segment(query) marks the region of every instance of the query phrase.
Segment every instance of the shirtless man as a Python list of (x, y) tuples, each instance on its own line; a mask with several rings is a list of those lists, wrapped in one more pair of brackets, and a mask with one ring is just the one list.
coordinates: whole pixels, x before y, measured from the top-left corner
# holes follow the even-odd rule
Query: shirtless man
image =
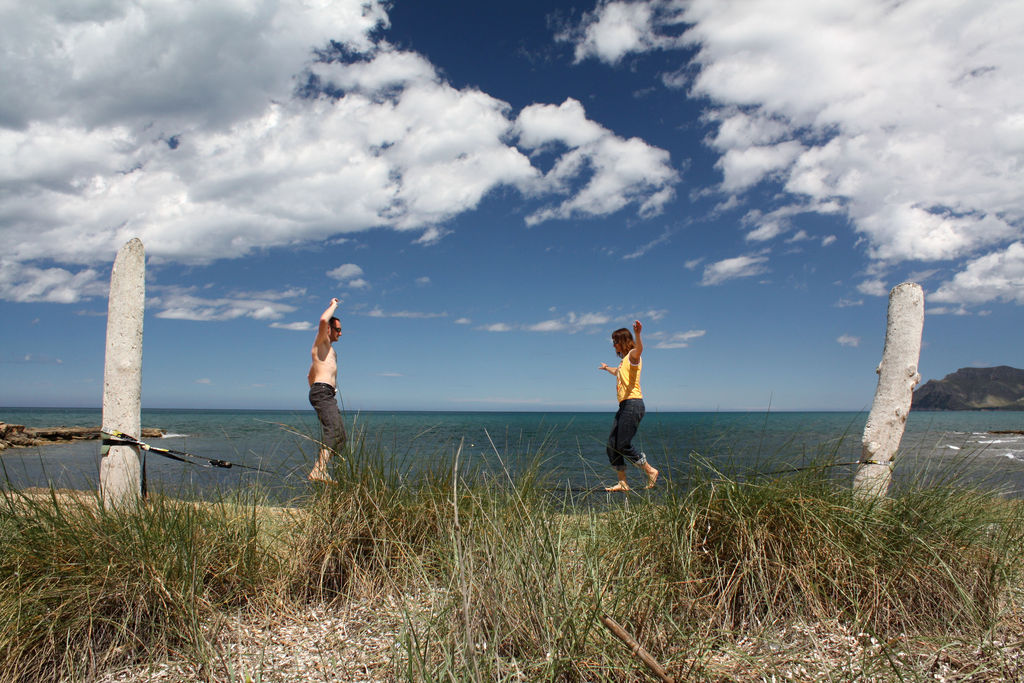
[(317, 335), (312, 348), (312, 363), (307, 376), (310, 388), (309, 401), (316, 411), (322, 427), (323, 436), (317, 462), (308, 476), (311, 481), (334, 482), (327, 469), (328, 461), (332, 454), (337, 453), (344, 449), (347, 442), (347, 436), (336, 398), (337, 355), (332, 345), (339, 340), (341, 333), (340, 320), (333, 315), (339, 304), (339, 300), (334, 297), (319, 319)]

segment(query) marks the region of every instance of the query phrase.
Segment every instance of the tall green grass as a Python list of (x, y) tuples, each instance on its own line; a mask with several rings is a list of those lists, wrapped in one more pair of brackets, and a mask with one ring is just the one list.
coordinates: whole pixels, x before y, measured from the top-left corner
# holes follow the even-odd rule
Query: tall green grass
[(222, 503), (202, 506), (155, 496), (145, 504), (118, 510), (103, 508), (93, 496), (28, 495), (8, 490), (0, 501), (0, 681), (79, 680), (125, 664), (175, 655), (200, 663), (210, 659), (209, 632), (218, 615), (231, 606), (258, 603), (269, 595), (265, 585), (275, 576), (277, 557), (266, 552), (257, 506)]
[[(216, 627), (228, 613), (251, 610), (290, 610), (304, 605), (356, 601), (400, 604), (404, 621), (390, 675), (400, 680), (643, 680), (642, 664), (600, 624), (602, 614), (613, 617), (677, 678), (719, 680), (737, 675), (720, 662), (742, 639), (768, 639), (796, 624), (838, 624), (887, 642), (983, 642), (1016, 614), (1024, 547), (1024, 506), (949, 479), (923, 488), (905, 483), (891, 498), (871, 504), (858, 500), (833, 470), (823, 466), (784, 476), (735, 478), (697, 467), (686, 482), (665, 480), (654, 493), (592, 494), (582, 500), (554, 494), (546, 476), (546, 444), (506, 444), (487, 467), (466, 467), (457, 445), (427, 466), (402, 454), (367, 449), (357, 437), (354, 451), (335, 463), (335, 485), (313, 485), (289, 511), (266, 506), (257, 494), (199, 504), (159, 496), (129, 510), (104, 510), (93, 497), (34, 496), (7, 490), (0, 501), (0, 680), (78, 680), (133, 663), (172, 658), (189, 660), (219, 681)], [(828, 675), (837, 681), (864, 675), (924, 676), (927, 672), (885, 650), (869, 661), (848, 662)], [(750, 660), (746, 670), (772, 670), (771, 651)]]

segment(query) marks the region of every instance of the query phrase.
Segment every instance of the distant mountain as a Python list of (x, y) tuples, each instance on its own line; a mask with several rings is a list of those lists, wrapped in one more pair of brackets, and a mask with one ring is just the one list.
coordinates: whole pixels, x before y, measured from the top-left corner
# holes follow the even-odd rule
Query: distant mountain
[(1015, 410), (1024, 411), (1024, 370), (1006, 366), (987, 368), (962, 368), (940, 380), (930, 380), (913, 393), (912, 410)]

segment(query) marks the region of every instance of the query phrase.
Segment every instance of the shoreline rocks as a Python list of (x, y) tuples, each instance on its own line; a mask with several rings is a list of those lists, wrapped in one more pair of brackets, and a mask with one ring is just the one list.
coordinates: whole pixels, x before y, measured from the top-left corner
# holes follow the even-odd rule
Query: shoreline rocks
[[(78, 440), (100, 439), (101, 427), (62, 426), (47, 428), (36, 428), (0, 422), (0, 451), (10, 448), (29, 447), (54, 443), (63, 443)], [(165, 436), (165, 431), (157, 428), (143, 428), (141, 438), (158, 438)]]

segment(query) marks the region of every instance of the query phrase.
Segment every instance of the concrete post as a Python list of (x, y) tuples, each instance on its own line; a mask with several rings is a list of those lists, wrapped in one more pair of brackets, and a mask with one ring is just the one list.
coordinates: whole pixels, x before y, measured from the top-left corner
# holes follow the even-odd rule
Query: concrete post
[(854, 492), (858, 497), (876, 499), (886, 496), (891, 482), (891, 461), (900, 444), (911, 405), (913, 390), (921, 378), (918, 369), (924, 318), (924, 295), (921, 287), (914, 283), (903, 283), (890, 290), (886, 336), (882, 359), (876, 371), (879, 376), (875, 397), (863, 434), (861, 459), (854, 480)]
[[(134, 237), (118, 252), (112, 270), (108, 310), (102, 415), (103, 431), (117, 430), (137, 439), (141, 438), (141, 383), (143, 322), (145, 298), (145, 257), (143, 243)], [(139, 501), (142, 494), (139, 449), (133, 446), (112, 446), (102, 458), (100, 468), (100, 494), (104, 505), (115, 507)]]

